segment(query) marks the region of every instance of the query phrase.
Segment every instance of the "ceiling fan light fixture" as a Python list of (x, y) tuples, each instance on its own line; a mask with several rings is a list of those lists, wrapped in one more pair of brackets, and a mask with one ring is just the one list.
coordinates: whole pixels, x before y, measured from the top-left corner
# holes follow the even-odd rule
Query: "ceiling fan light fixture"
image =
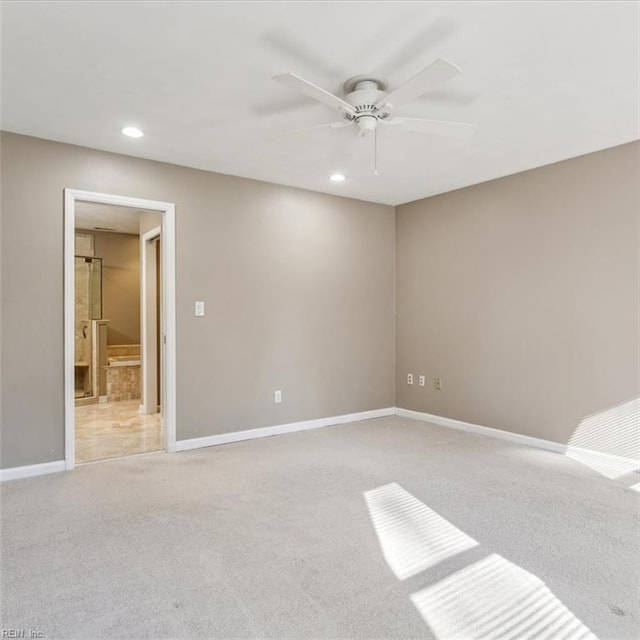
[(334, 173), (329, 176), (330, 180), (337, 183), (345, 181), (346, 179), (345, 175), (340, 173)]
[(140, 138), (144, 136), (144, 134), (142, 130), (136, 127), (132, 126), (124, 126), (121, 131), (122, 134), (128, 137), (136, 138)]
[(369, 136), (375, 132), (377, 126), (378, 120), (377, 116), (371, 115), (365, 115), (357, 118), (356, 121), (356, 125), (359, 137), (365, 137)]

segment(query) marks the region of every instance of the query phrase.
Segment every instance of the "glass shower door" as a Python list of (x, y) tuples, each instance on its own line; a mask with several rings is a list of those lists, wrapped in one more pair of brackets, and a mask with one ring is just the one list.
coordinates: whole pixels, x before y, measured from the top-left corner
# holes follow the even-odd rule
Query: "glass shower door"
[(92, 320), (102, 318), (102, 296), (101, 292), (102, 278), (102, 259), (93, 257), (75, 256), (75, 398), (91, 397), (94, 395), (94, 366), (92, 354)]

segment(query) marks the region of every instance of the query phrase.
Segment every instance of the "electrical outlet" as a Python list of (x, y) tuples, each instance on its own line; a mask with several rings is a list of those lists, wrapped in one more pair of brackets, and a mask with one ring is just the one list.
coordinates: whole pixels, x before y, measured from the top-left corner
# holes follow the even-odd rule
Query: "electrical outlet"
[(433, 386), (435, 390), (440, 391), (442, 390), (442, 378), (439, 376), (437, 376), (433, 378)]
[(282, 401), (282, 391), (280, 390), (276, 390), (274, 393), (274, 399), (275, 403), (281, 403)]
[(407, 375), (407, 384), (409, 385), (413, 385), (413, 374), (409, 373)]
[(419, 375), (418, 380), (418, 385), (421, 387), (425, 387), (426, 381), (426, 379), (424, 375)]

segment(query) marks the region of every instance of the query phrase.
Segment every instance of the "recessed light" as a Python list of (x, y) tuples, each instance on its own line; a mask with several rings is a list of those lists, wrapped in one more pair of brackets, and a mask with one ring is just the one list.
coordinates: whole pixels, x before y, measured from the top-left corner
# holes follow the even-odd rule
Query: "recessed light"
[(136, 127), (129, 126), (122, 128), (121, 133), (129, 137), (136, 138), (144, 137), (142, 136), (144, 135), (143, 131)]
[(329, 178), (331, 181), (336, 182), (342, 182), (346, 179), (344, 175), (339, 173), (333, 173)]

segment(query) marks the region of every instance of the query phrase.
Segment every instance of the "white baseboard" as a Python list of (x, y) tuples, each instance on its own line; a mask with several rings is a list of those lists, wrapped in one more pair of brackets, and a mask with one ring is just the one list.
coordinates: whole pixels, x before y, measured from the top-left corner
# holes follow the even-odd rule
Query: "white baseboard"
[(415, 411), (400, 408), (396, 408), (396, 415), (439, 425), (455, 429), (510, 441), (525, 445), (560, 453), (565, 453), (566, 445), (547, 440), (478, 425), (436, 415)]
[[(558, 453), (576, 452), (601, 459), (602, 463), (624, 465), (630, 468), (639, 465), (637, 461), (597, 451), (584, 449), (551, 441), (465, 422), (441, 416), (399, 408), (390, 407), (381, 409), (305, 421), (196, 438), (176, 442), (176, 451), (183, 451), (269, 436), (349, 423), (364, 420), (395, 415), (481, 435), (492, 437)], [(0, 482), (59, 472), (66, 470), (65, 460), (10, 468), (0, 469)]]
[(625, 468), (631, 471), (640, 466), (639, 461), (591, 449), (587, 449), (569, 444), (564, 444), (506, 431), (465, 422), (436, 415), (399, 408), (396, 408), (395, 413), (399, 416), (414, 419), (472, 433), (510, 441), (516, 443), (566, 455), (579, 461), (581, 457), (585, 460), (591, 459), (606, 467), (614, 466), (622, 472)]
[(176, 451), (182, 451), (263, 437), (331, 426), (364, 420), (395, 415), (396, 409), (392, 407), (386, 408), (305, 421), (240, 431), (185, 440), (176, 441)]
[(66, 470), (66, 465), (64, 460), (18, 467), (0, 469), (0, 482), (37, 476), (64, 471)]

